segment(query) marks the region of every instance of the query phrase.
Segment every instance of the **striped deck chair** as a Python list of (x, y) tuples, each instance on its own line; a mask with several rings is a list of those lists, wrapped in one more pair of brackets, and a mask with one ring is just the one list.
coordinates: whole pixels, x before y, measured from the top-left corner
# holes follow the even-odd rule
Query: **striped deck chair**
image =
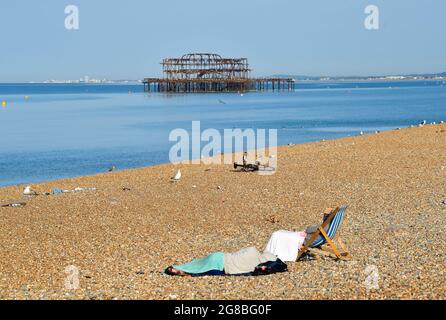
[[(346, 258), (350, 255), (348, 251), (342, 241), (339, 237), (339, 229), (345, 213), (347, 206), (342, 206), (344, 207), (337, 208), (330, 212), (326, 220), (320, 225), (318, 229), (311, 238), (299, 251), (297, 260), (299, 260), (303, 255), (309, 248), (317, 248), (323, 245), (328, 243), (331, 249), (338, 259)], [(340, 252), (335, 243), (336, 241), (344, 252)]]

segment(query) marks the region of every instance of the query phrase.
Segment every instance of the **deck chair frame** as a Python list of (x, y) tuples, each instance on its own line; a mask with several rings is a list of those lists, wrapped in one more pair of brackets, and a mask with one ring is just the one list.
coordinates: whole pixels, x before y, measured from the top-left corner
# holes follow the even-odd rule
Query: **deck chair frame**
[[(337, 259), (342, 259), (351, 257), (349, 252), (347, 248), (340, 238), (339, 235), (340, 231), (338, 230), (333, 240), (326, 234), (325, 228), (329, 225), (340, 209), (340, 207), (338, 207), (332, 210), (327, 218), (318, 228), (318, 229), (299, 251), (297, 261), (308, 251), (310, 247), (316, 240), (320, 236), (324, 237), (332, 252), (333, 252)], [(337, 242), (342, 251), (338, 247), (335, 242)], [(327, 250), (321, 249), (325, 251)]]

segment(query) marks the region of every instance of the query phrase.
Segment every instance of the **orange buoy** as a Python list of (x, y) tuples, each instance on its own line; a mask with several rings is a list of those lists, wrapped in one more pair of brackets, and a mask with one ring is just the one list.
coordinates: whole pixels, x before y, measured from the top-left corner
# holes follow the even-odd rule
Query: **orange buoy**
[(2, 106), (4, 109), (7, 105), (6, 101), (2, 101)]

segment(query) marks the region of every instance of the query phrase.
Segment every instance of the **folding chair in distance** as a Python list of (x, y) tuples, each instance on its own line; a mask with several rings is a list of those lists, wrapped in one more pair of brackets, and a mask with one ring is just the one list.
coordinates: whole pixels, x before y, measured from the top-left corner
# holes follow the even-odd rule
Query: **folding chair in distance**
[[(328, 244), (333, 253), (336, 255), (337, 259), (342, 259), (351, 257), (346, 247), (342, 241), (339, 236), (339, 229), (344, 216), (346, 210), (348, 206), (343, 206), (337, 208), (330, 212), (326, 220), (319, 226), (317, 230), (309, 240), (305, 244), (299, 251), (297, 261), (311, 248), (320, 248), (323, 244)], [(341, 252), (335, 242), (339, 243), (339, 247), (344, 251)]]

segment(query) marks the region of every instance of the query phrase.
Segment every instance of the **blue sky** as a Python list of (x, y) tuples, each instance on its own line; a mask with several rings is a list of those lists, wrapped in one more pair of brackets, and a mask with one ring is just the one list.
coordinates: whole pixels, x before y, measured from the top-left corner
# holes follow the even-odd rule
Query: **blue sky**
[[(257, 76), (281, 73), (307, 75), (366, 75), (439, 72), (446, 71), (446, 1), (434, 0), (229, 0), (222, 1), (198, 0), (171, 0), (167, 1), (139, 0), (118, 1), (112, 0), (1, 0), (0, 5), (0, 82), (39, 81), (49, 79), (74, 79), (84, 76), (117, 79), (139, 79), (144, 77), (161, 75), (160, 61), (164, 57), (175, 57), (190, 52), (213, 52), (232, 57), (247, 57)], [(80, 31), (69, 31), (64, 28), (65, 7), (72, 3), (80, 8)], [(380, 30), (371, 31), (364, 28), (365, 8), (370, 3), (380, 8)]]

